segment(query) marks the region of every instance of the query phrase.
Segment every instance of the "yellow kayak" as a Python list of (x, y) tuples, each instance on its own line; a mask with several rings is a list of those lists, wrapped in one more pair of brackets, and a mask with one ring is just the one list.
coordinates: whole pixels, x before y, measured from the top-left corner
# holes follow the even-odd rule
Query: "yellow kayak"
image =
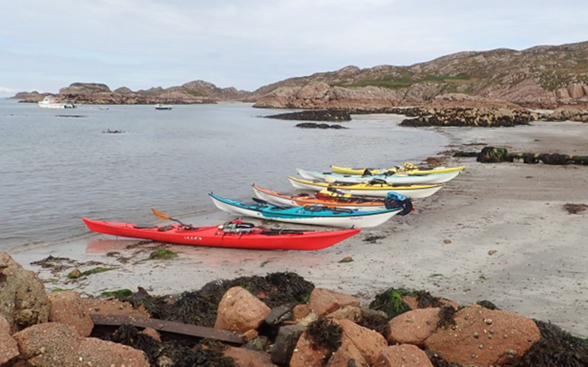
[(351, 168), (335, 166), (331, 166), (332, 172), (334, 173), (356, 175), (370, 175), (383, 174), (395, 172), (402, 172), (411, 175), (420, 175), (444, 173), (457, 172), (465, 170), (465, 166), (453, 167), (441, 167), (429, 168), (419, 167), (409, 163), (404, 163), (403, 167), (394, 167), (386, 169), (366, 168)]

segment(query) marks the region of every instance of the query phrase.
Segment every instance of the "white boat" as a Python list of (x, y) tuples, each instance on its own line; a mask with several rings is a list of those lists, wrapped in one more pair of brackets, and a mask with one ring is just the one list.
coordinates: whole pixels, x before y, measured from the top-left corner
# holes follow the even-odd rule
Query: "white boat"
[(297, 169), (298, 172), (303, 178), (313, 180), (323, 180), (330, 183), (338, 182), (347, 183), (357, 183), (368, 182), (377, 179), (383, 180), (389, 184), (400, 184), (404, 185), (419, 184), (429, 184), (446, 183), (459, 175), (461, 171), (434, 173), (435, 172), (413, 175), (411, 175), (405, 172), (399, 172), (391, 174), (375, 175), (362, 175), (346, 174), (327, 172), (310, 171), (301, 169)]
[(380, 225), (401, 212), (402, 208), (397, 208), (374, 211), (359, 211), (351, 209), (335, 208), (329, 208), (321, 206), (291, 207), (280, 207), (264, 202), (249, 204), (239, 201), (223, 198), (213, 194), (209, 193), (214, 203), (219, 209), (234, 215), (243, 216), (289, 223), (304, 224), (348, 228), (372, 228)]
[(67, 101), (61, 101), (58, 99), (53, 95), (47, 95), (43, 100), (43, 101), (38, 102), (38, 106), (41, 108), (58, 109), (72, 109), (77, 107), (74, 103)]
[(155, 106), (155, 110), (172, 110), (172, 106), (171, 105), (157, 104)]
[(385, 197), (390, 190), (409, 197), (412, 199), (425, 198), (434, 194), (442, 188), (445, 184), (411, 185), (391, 185), (384, 182), (356, 183), (330, 183), (299, 179), (294, 177), (288, 176), (288, 178), (293, 187), (301, 190), (318, 191), (329, 188), (338, 190), (343, 193), (358, 196)]

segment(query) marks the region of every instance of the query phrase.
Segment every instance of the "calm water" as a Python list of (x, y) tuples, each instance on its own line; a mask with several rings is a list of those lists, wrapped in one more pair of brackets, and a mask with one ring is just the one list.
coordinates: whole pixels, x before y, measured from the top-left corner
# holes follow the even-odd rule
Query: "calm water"
[[(244, 104), (202, 105), (177, 105), (170, 111), (157, 111), (151, 106), (108, 106), (109, 110), (101, 110), (98, 106), (84, 105), (74, 110), (49, 110), (11, 100), (0, 100), (0, 251), (23, 245), (39, 245), (53, 243), (89, 234), (81, 216), (98, 219), (147, 223), (158, 223), (150, 210), (151, 206), (175, 218), (201, 216), (217, 212), (207, 193), (212, 191), (222, 196), (237, 199), (247, 199), (251, 193), (250, 184), (283, 191), (294, 191), (285, 176), (296, 175), (296, 167), (313, 170), (328, 170), (329, 165), (387, 167), (407, 161), (418, 161), (437, 152), (447, 142), (445, 138), (427, 130), (398, 127), (393, 121), (361, 120), (361, 116), (346, 124), (350, 129), (342, 130), (299, 129), (294, 127), (298, 122), (259, 118), (284, 111), (256, 109)], [(121, 134), (102, 133), (108, 129), (125, 131)]]

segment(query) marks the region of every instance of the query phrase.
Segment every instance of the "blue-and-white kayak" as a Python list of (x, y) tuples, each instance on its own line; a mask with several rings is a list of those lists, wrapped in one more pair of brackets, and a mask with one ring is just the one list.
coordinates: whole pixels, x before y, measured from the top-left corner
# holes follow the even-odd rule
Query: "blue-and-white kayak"
[(409, 174), (405, 172), (392, 172), (388, 174), (366, 175), (343, 174), (339, 173), (312, 171), (301, 169), (296, 169), (302, 178), (313, 180), (323, 180), (327, 182), (357, 183), (368, 182), (374, 179), (384, 180), (386, 183), (391, 184), (412, 185), (417, 184), (431, 184), (446, 183), (458, 176), (462, 171), (435, 173), (433, 169), (431, 173), (415, 174)]
[(348, 228), (371, 228), (382, 224), (403, 210), (402, 208), (397, 208), (375, 211), (359, 211), (352, 209), (331, 208), (322, 206), (286, 207), (276, 206), (270, 203), (262, 202), (247, 204), (243, 202), (224, 198), (218, 196), (210, 193), (213, 202), (218, 208), (231, 214), (269, 220), (292, 223)]

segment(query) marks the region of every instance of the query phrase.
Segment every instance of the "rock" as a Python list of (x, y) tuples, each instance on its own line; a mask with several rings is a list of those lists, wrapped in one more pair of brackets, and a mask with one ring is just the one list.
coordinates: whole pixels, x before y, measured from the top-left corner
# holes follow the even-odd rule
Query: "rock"
[(270, 359), (270, 356), (266, 353), (234, 347), (230, 347), (224, 351), (224, 356), (233, 358), (236, 366), (259, 367), (275, 367), (275, 366)]
[(355, 323), (359, 323), (362, 318), (362, 308), (355, 306), (348, 305), (342, 307), (327, 315), (328, 318), (340, 320), (345, 319), (349, 320)]
[(427, 356), (427, 354), (416, 346), (408, 344), (402, 344), (400, 345), (389, 346), (383, 349), (378, 357), (374, 366), (383, 367), (395, 367), (399, 366), (408, 367), (433, 367), (433, 365)]
[(529, 318), (509, 312), (496, 310), (490, 310), (475, 304), (458, 311), (454, 316), (455, 325), (449, 328), (441, 328), (425, 340), (424, 346), (428, 349), (437, 351), (447, 362), (454, 362), (463, 365), (479, 365), (484, 366), (511, 363), (522, 356), (541, 336), (537, 325)]
[(10, 325), (12, 334), (27, 327), (33, 325), (40, 323), (47, 322), (51, 306), (43, 284), (39, 278), (34, 272), (23, 269), (21, 265), (16, 262), (6, 253), (0, 253), (0, 315), (4, 316)]
[(149, 367), (149, 364), (143, 352), (124, 345), (94, 338), (83, 338), (79, 336), (75, 328), (71, 325), (56, 323), (45, 323), (31, 326), (13, 335), (17, 342), (23, 358), (31, 365), (42, 367), (90, 365), (94, 367), (109, 367), (113, 365), (118, 366)]
[(214, 326), (217, 329), (233, 331), (242, 333), (252, 329), (257, 329), (271, 312), (270, 308), (242, 287), (232, 287), (223, 296), (219, 304), (217, 312), (218, 316)]
[(274, 344), (271, 350), (271, 361), (276, 364), (281, 365), (287, 365), (289, 362), (299, 339), (305, 330), (305, 327), (300, 325), (291, 325), (287, 326), (284, 326), (280, 328)]
[(370, 367), (370, 365), (364, 358), (359, 350), (354, 343), (347, 338), (343, 338), (341, 347), (332, 355), (327, 364), (326, 367), (347, 367), (351, 366), (358, 367)]
[(318, 347), (315, 349), (311, 339), (310, 340), (306, 331), (299, 338), (290, 360), (289, 367), (323, 367), (323, 362), (327, 356), (328, 350), (324, 347)]
[(340, 308), (347, 305), (359, 307), (360, 303), (358, 299), (347, 294), (334, 291), (322, 288), (315, 288), (311, 293), (308, 304), (310, 308), (316, 315), (321, 316), (331, 313)]
[(439, 314), (440, 308), (423, 308), (409, 311), (395, 317), (387, 323), (386, 330), (386, 339), (389, 344), (411, 344), (421, 346), (428, 337), (430, 337), (437, 327), (437, 324), (440, 319)]
[(11, 335), (11, 330), (10, 325), (6, 319), (6, 318), (0, 315), (0, 366), (4, 366), (8, 362), (12, 360), (20, 354), (19, 351), (17, 342)]
[(74, 291), (62, 291), (49, 294), (49, 299), (51, 302), (51, 310), (49, 316), (49, 321), (68, 324), (74, 326), (80, 336), (85, 337), (90, 335), (94, 326), (94, 325), (89, 312), (87, 312), (85, 305), (78, 293)]
[(341, 326), (343, 333), (343, 339), (347, 339), (354, 344), (357, 349), (368, 363), (372, 366), (375, 362), (382, 349), (388, 345), (385, 338), (380, 334), (373, 330), (360, 326), (349, 320), (342, 319), (336, 322)]

